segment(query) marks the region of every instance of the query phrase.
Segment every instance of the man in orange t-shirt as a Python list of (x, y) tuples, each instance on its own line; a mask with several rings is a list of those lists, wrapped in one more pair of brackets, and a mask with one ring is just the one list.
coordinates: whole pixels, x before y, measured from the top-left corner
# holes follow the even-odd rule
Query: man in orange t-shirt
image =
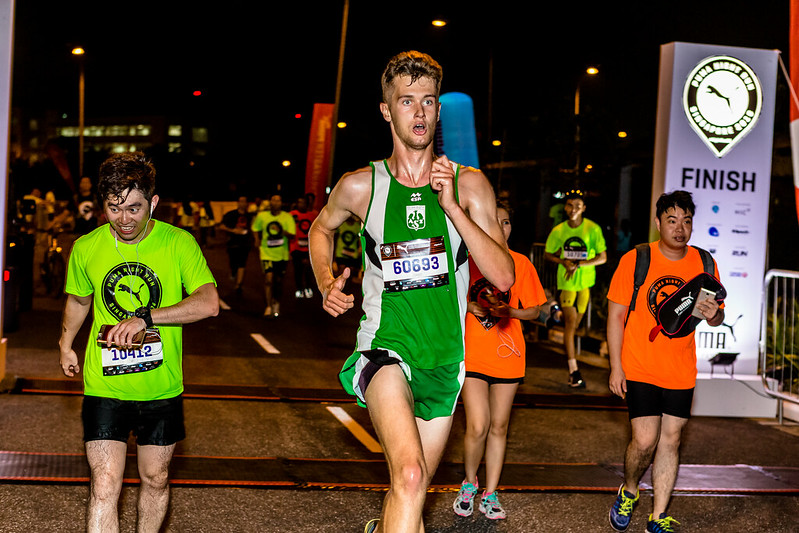
[[(646, 531), (670, 531), (672, 519), (665, 512), (675, 483), (678, 469), (681, 432), (689, 418), (696, 378), (696, 351), (693, 331), (678, 337), (668, 337), (660, 332), (653, 341), (649, 340), (650, 331), (656, 326), (655, 313), (660, 303), (681, 286), (705, 270), (699, 252), (688, 244), (692, 230), (692, 219), (695, 209), (691, 194), (683, 190), (661, 195), (657, 203), (655, 223), (660, 233), (660, 239), (650, 244), (651, 259), (646, 278), (638, 293), (634, 310), (627, 315), (633, 292), (636, 251), (632, 250), (622, 257), (612, 279), (608, 294), (608, 320), (607, 333), (611, 370), (609, 384), (610, 391), (627, 400), (632, 432), (632, 437), (625, 454), (625, 480), (619, 489), (616, 500), (610, 512), (610, 524), (617, 531), (625, 531), (629, 525), (632, 512), (638, 499), (638, 483), (652, 462), (654, 503)], [(697, 302), (696, 306), (710, 326), (718, 326), (724, 321), (724, 310), (713, 300)]]

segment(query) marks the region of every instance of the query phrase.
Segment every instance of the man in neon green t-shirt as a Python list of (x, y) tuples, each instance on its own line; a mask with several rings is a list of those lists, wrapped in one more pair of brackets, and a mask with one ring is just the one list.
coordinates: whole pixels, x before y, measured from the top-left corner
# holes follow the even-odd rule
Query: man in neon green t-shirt
[(282, 199), (280, 195), (276, 194), (271, 197), (269, 210), (260, 212), (253, 221), (251, 228), (259, 243), (259, 250), (261, 263), (264, 274), (264, 283), (266, 306), (263, 317), (274, 318), (279, 317), (279, 300), (282, 295), (283, 279), (285, 275), (289, 258), (289, 244), (296, 232), (296, 222), (291, 214), (282, 210)]
[(155, 193), (155, 169), (142, 153), (114, 154), (101, 165), (98, 191), (108, 222), (76, 241), (70, 254), (65, 287), (66, 297), (60, 341), (60, 364), (65, 375), (75, 377), (82, 369), (72, 343), (90, 311), (94, 314), (83, 366), (84, 396), (82, 412), (86, 453), (91, 472), (91, 485), (87, 517), (87, 531), (118, 531), (118, 498), (123, 479), (129, 433), (136, 435), (140, 484), (138, 529), (152, 532), (159, 529), (168, 508), (168, 468), (176, 443), (185, 437), (182, 397), (182, 325), (216, 315), (219, 307), (215, 281), (195, 239), (185, 231), (151, 218), (159, 199)]
[(575, 343), (575, 333), (586, 311), (590, 296), (590, 288), (595, 284), (596, 276), (595, 267), (606, 262), (606, 245), (601, 227), (583, 216), (586, 206), (582, 194), (577, 191), (572, 191), (567, 195), (564, 209), (567, 219), (554, 227), (547, 239), (545, 246), (545, 256), (547, 260), (557, 263), (557, 287), (560, 292), (560, 300), (564, 315), (564, 346), (567, 356), (569, 375), (568, 384), (572, 387), (585, 388), (585, 383), (577, 366)]

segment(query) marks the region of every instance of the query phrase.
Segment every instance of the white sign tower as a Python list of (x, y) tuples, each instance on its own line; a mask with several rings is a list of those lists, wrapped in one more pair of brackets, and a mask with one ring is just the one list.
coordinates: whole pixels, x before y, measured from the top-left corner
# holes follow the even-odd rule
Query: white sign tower
[[(661, 193), (680, 189), (692, 193), (696, 207), (691, 244), (711, 251), (718, 265), (721, 280), (727, 290), (724, 325), (713, 328), (702, 322), (696, 332), (698, 374), (693, 413), (718, 416), (774, 416), (776, 403), (754, 392), (763, 386), (757, 372), (760, 313), (766, 254), (778, 51), (675, 42), (662, 45), (651, 219), (654, 220), (655, 204)], [(651, 231), (653, 240), (658, 237), (652, 222)]]

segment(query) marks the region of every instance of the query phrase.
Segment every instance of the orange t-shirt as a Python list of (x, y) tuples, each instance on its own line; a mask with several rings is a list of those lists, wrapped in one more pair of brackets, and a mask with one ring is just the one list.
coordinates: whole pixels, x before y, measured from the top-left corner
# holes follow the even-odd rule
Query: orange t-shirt
[[(481, 318), (467, 312), (465, 335), (465, 368), (467, 372), (475, 372), (492, 377), (511, 379), (524, 378), (526, 365), (526, 349), (521, 320), (488, 316)], [(476, 301), (485, 307), (489, 307), (484, 295), (489, 291), (513, 308), (526, 308), (541, 305), (547, 301), (544, 291), (534, 266), (525, 255), (510, 251), (515, 267), (515, 282), (508, 293), (501, 293), (485, 279), (470, 257), (469, 261), (471, 281), (468, 296), (469, 301)]]
[[(652, 343), (649, 339), (650, 331), (656, 326), (655, 313), (658, 305), (682, 285), (704, 271), (701, 256), (695, 248), (688, 246), (686, 257), (677, 261), (668, 260), (660, 251), (657, 242), (650, 243), (651, 261), (646, 278), (637, 295), (635, 310), (630, 313), (624, 332), (621, 357), (626, 379), (633, 381), (643, 382), (670, 389), (689, 389), (695, 387), (697, 371), (694, 332), (684, 337), (669, 338), (660, 332)], [(635, 250), (631, 250), (622, 257), (612, 279), (607, 297), (611, 301), (629, 307), (634, 287)], [(716, 265), (715, 276), (719, 276)]]

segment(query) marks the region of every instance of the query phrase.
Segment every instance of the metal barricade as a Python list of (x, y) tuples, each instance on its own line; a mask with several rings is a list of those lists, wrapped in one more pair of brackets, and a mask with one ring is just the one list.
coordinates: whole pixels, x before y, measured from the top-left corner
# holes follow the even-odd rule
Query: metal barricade
[[(781, 401), (786, 401), (799, 404), (799, 293), (799, 272), (775, 269), (767, 272), (764, 280), (763, 291), (763, 309), (761, 315), (761, 329), (759, 345), (759, 372), (762, 377), (766, 394)], [(780, 414), (782, 410), (780, 402)]]
[(545, 259), (544, 255), (545, 247), (545, 243), (534, 243), (531, 248), (530, 257), (529, 257), (535, 268), (543, 287), (551, 291), (553, 295), (557, 295), (557, 282), (556, 278), (557, 268), (556, 264)]

